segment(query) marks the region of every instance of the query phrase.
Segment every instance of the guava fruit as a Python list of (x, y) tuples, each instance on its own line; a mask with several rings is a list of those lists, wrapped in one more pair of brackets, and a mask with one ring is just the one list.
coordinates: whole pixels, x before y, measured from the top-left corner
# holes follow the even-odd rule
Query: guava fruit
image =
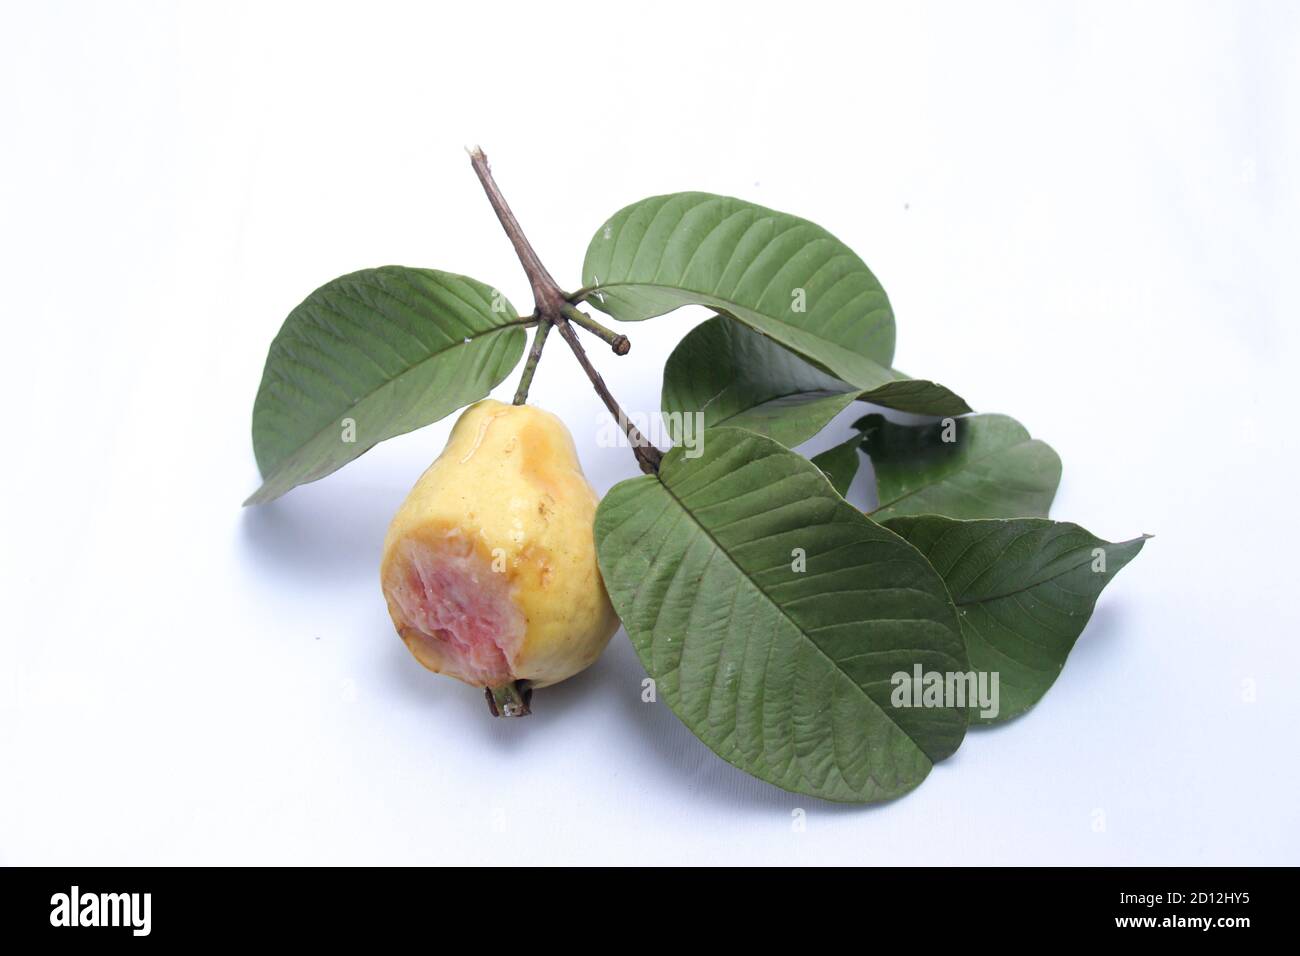
[(531, 690), (561, 681), (592, 665), (619, 626), (598, 569), (593, 532), (598, 497), (582, 472), (571, 435), (557, 416), (531, 405), (510, 406), (490, 399), (471, 405), (456, 422), (444, 451), (422, 475), (391, 522), (384, 545), (380, 580), (392, 621), (409, 650), (428, 669), (486, 689), (493, 714), (526, 714)]

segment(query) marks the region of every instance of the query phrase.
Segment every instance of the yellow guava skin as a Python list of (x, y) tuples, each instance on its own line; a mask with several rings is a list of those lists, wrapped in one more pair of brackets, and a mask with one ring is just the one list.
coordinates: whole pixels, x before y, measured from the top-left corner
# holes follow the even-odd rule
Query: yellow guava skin
[(421, 665), (479, 687), (495, 687), (520, 679), (540, 688), (559, 682), (592, 665), (620, 625), (598, 571), (593, 529), (598, 496), (583, 474), (571, 435), (559, 417), (532, 405), (515, 406), (488, 399), (468, 407), (456, 422), (444, 451), (422, 475), (391, 522), (384, 545), (380, 576), (390, 616), (399, 634)]

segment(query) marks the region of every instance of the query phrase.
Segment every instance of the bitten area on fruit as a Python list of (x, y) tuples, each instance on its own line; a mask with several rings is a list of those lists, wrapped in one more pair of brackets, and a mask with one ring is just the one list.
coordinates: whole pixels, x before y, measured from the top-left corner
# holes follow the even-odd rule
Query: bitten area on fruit
[(523, 642), (527, 624), (512, 599), (509, 575), (494, 573), (490, 557), (457, 529), (447, 529), (441, 533), (408, 537), (401, 540), (384, 569), (384, 588), (399, 635), (424, 666), (478, 686), (499, 686), (512, 680), (515, 660)]

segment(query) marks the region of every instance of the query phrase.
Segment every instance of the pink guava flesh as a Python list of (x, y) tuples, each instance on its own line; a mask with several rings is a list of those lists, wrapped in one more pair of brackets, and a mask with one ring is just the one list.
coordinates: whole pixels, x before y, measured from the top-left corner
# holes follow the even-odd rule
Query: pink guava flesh
[(435, 544), (412, 538), (401, 543), (397, 571), (385, 585), (408, 629), (403, 635), (418, 642), (422, 647), (413, 649), (422, 660), (433, 659), (439, 670), (478, 686), (499, 686), (514, 680), (513, 663), (524, 637), (525, 621), (511, 599), (507, 575), (497, 572), (460, 535), (450, 535)]

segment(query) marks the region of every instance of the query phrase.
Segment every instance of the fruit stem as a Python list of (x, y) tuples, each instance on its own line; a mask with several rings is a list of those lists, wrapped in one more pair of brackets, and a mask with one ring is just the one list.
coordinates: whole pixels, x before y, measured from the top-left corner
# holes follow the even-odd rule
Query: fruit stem
[(547, 336), (552, 326), (549, 321), (541, 320), (536, 327), (531, 347), (513, 402), (516, 406), (526, 404), (530, 387), (538, 365)]
[(615, 332), (573, 306), (566, 303), (562, 307), (561, 311), (566, 318), (598, 337), (610, 345), (613, 352), (618, 355), (625, 355), (630, 351), (631, 345), (630, 340), (624, 335)]
[(530, 703), (533, 691), (528, 680), (518, 680), (496, 687), (485, 687), (485, 695), (490, 711), (494, 717), (519, 717), (531, 715)]

